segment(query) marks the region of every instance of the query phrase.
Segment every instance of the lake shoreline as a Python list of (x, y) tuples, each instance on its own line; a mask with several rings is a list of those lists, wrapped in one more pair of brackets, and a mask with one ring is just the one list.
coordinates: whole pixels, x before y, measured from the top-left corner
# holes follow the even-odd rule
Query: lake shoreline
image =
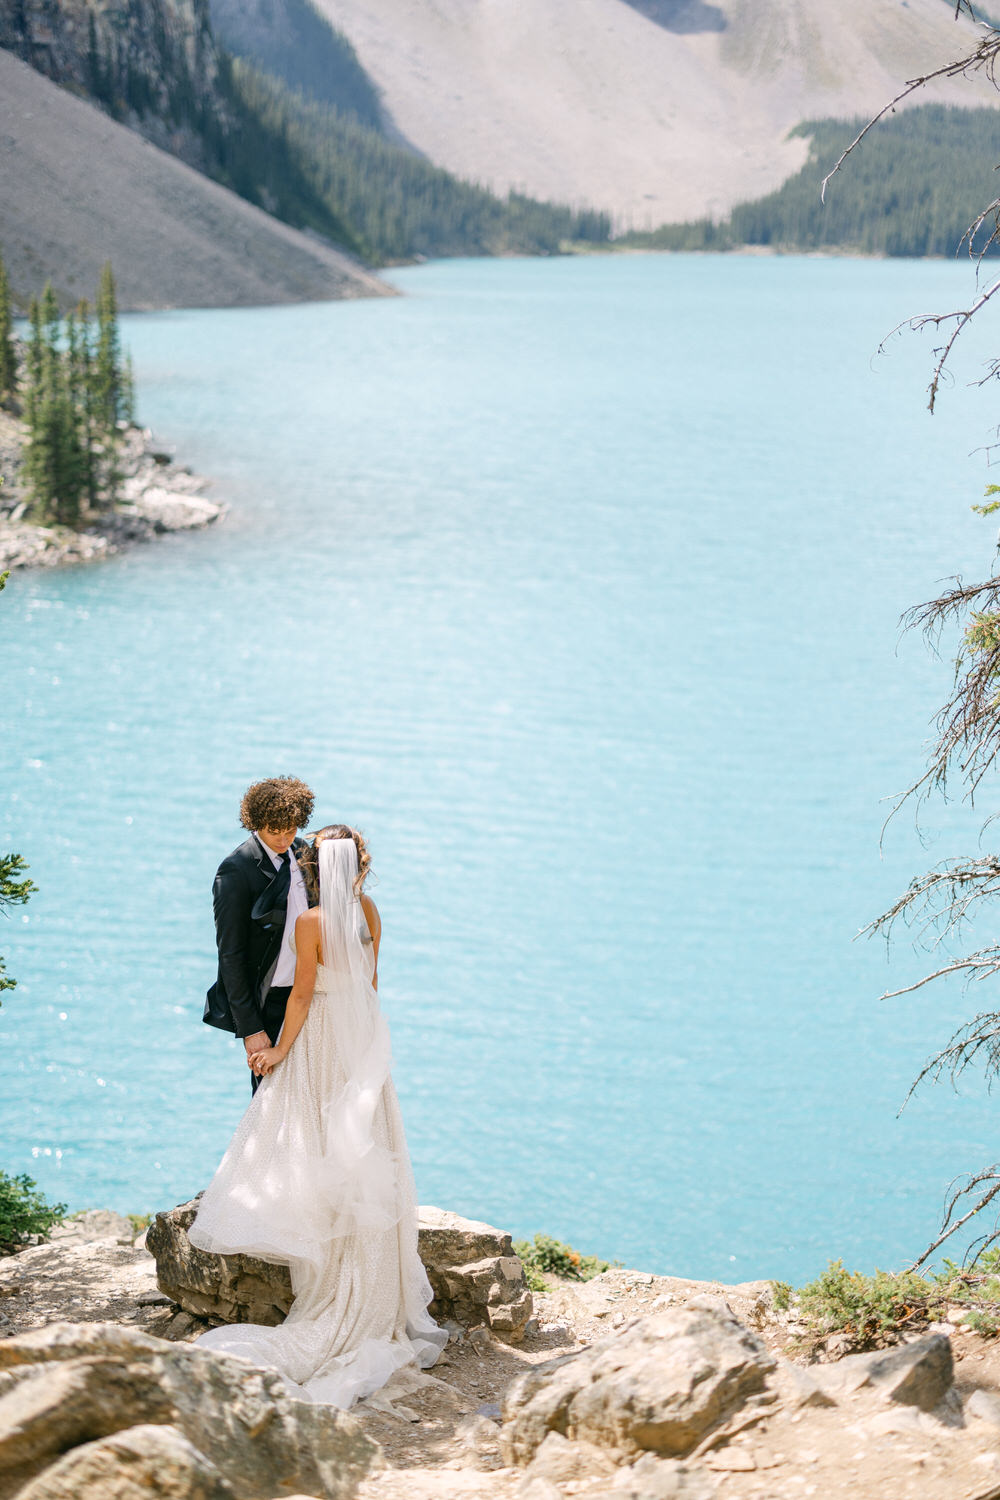
[(89, 515), (79, 527), (34, 522), (30, 517), (30, 502), (17, 483), (25, 438), (24, 425), (8, 413), (0, 412), (0, 471), (5, 478), (0, 516), (0, 572), (32, 568), (49, 568), (100, 561), (162, 535), (216, 525), (228, 512), (228, 507), (204, 494), (211, 481), (194, 473), (157, 444), (150, 429), (132, 426), (123, 431), (119, 461), (122, 476), (118, 501), (111, 510)]

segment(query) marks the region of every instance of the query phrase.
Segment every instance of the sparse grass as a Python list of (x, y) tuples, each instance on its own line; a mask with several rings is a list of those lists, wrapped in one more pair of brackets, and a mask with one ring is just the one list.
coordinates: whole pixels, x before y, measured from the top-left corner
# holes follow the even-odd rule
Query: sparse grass
[(814, 1280), (795, 1292), (787, 1282), (771, 1282), (775, 1310), (789, 1312), (800, 1330), (792, 1340), (802, 1351), (814, 1351), (833, 1334), (845, 1334), (854, 1349), (882, 1347), (895, 1341), (899, 1335), (942, 1319), (956, 1307), (967, 1310), (963, 1322), (985, 1336), (1000, 1335), (1000, 1247), (985, 1252), (974, 1265), (964, 1268), (946, 1259), (941, 1270), (927, 1277), (911, 1271), (895, 1273), (877, 1270), (872, 1275), (848, 1271), (840, 1260), (834, 1261)]
[(514, 1251), (522, 1263), (529, 1286), (535, 1292), (545, 1292), (551, 1289), (544, 1278), (545, 1273), (559, 1277), (580, 1281), (588, 1281), (609, 1268), (611, 1264), (591, 1255), (582, 1255), (572, 1247), (547, 1235), (539, 1233), (535, 1235), (533, 1241), (522, 1240), (514, 1243)]
[(130, 1213), (126, 1215), (132, 1227), (133, 1233), (133, 1239), (138, 1238), (143, 1231), (149, 1227), (152, 1216), (149, 1214), (136, 1214)]

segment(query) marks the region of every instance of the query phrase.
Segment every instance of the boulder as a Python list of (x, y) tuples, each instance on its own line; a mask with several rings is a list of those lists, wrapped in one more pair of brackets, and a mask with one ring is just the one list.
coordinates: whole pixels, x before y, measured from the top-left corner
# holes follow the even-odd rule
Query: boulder
[(778, 1358), (776, 1369), (769, 1383), (781, 1405), (792, 1411), (808, 1407), (833, 1407), (836, 1403), (829, 1393), (812, 1377), (812, 1373), (786, 1359)]
[(952, 1388), (954, 1372), (950, 1340), (946, 1335), (936, 1332), (888, 1349), (848, 1356), (835, 1363), (811, 1366), (808, 1374), (830, 1396), (849, 1396), (863, 1389), (873, 1390), (884, 1398), (930, 1412), (941, 1402)]
[(0, 1500), (32, 1480), (34, 1500), (72, 1494), (130, 1500), (146, 1474), (158, 1473), (157, 1483), (176, 1487), (141, 1491), (170, 1498), (185, 1481), (198, 1500), (220, 1500), (231, 1492), (239, 1500), (265, 1500), (297, 1492), (333, 1500), (349, 1496), (366, 1472), (380, 1463), (380, 1447), (365, 1436), (356, 1420), (334, 1408), (291, 1400), (279, 1375), (209, 1351), (171, 1343), (117, 1325), (62, 1323), (0, 1342)]
[[(490, 1226), (431, 1207), (419, 1209), (419, 1251), (435, 1295), (430, 1311), (439, 1322), (454, 1321), (466, 1327), (483, 1325), (507, 1341), (519, 1341), (532, 1311), (532, 1300), (519, 1259), (513, 1254), (511, 1236)], [(247, 1256), (209, 1254), (191, 1246), (187, 1233), (198, 1207), (199, 1198), (157, 1215), (147, 1232), (146, 1247), (156, 1259), (158, 1288), (188, 1313), (226, 1323), (252, 1322), (272, 1326), (282, 1322), (291, 1304), (292, 1292), (288, 1269)]]
[(608, 1490), (591, 1491), (587, 1500), (712, 1500), (719, 1492), (715, 1482), (704, 1470), (687, 1466), (677, 1460), (658, 1458), (647, 1452), (633, 1466), (620, 1470), (612, 1486)]
[(504, 1398), (501, 1450), (506, 1463), (528, 1464), (550, 1431), (633, 1455), (644, 1450), (671, 1457), (684, 1457), (712, 1429), (739, 1410), (754, 1393), (761, 1392), (776, 1363), (760, 1339), (740, 1324), (719, 1299), (697, 1298), (686, 1306), (636, 1320), (618, 1333), (576, 1353), (565, 1355), (524, 1372), (510, 1385)]
[(546, 1434), (525, 1473), (525, 1480), (536, 1478), (547, 1480), (556, 1485), (573, 1481), (598, 1478), (613, 1478), (616, 1471), (615, 1463), (606, 1450), (588, 1442), (572, 1442), (554, 1430)]
[(158, 1289), (187, 1312), (223, 1323), (254, 1323), (272, 1327), (283, 1322), (293, 1299), (288, 1266), (272, 1264), (247, 1255), (214, 1255), (192, 1247), (187, 1234), (200, 1202), (200, 1196), (167, 1212), (158, 1213), (147, 1231), (146, 1248), (155, 1259)]
[(519, 1342), (533, 1310), (532, 1299), (520, 1260), (513, 1252), (511, 1236), (485, 1223), (463, 1219), (459, 1215), (424, 1205), (419, 1209), (418, 1232), (419, 1251), (435, 1296), (430, 1311), (440, 1321), (451, 1318), (466, 1327), (484, 1325), (507, 1342)]
[(224, 1481), (217, 1468), (173, 1426), (139, 1425), (116, 1435), (72, 1449), (19, 1492), (18, 1500), (103, 1500), (237, 1500), (231, 1486)]
[(984, 1422), (995, 1428), (1000, 1428), (1000, 1397), (993, 1391), (980, 1388), (972, 1391), (965, 1403), (965, 1414), (970, 1418)]
[(130, 1220), (110, 1210), (95, 1209), (81, 1212), (65, 1220), (51, 1231), (50, 1239), (54, 1241), (66, 1241), (75, 1240), (87, 1242), (107, 1239), (131, 1246), (136, 1237), (136, 1231)]

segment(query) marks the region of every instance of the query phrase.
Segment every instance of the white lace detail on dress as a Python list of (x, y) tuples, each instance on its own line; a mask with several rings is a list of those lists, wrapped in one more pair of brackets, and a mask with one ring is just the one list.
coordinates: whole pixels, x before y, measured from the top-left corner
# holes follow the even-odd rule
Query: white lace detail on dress
[(307, 1018), (286, 1059), (260, 1085), (203, 1199), (188, 1235), (195, 1247), (215, 1253), (243, 1253), (290, 1266), (295, 1301), (281, 1326), (236, 1325), (208, 1331), (197, 1342), (279, 1370), (296, 1396), (345, 1407), (380, 1388), (397, 1368), (408, 1363), (433, 1364), (448, 1339), (426, 1312), (433, 1295), (417, 1250), (416, 1196), (398, 1103), (392, 1082), (389, 1033), (372, 984), (373, 953), (364, 940), (360, 902), (352, 895), (357, 866), (354, 840), (328, 840), (319, 847), (323, 958)]

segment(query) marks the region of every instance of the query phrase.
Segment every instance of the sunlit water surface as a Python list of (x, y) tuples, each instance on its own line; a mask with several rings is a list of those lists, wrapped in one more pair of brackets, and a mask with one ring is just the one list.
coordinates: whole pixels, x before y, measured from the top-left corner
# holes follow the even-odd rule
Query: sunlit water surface
[(356, 821), (371, 838), (385, 929), (381, 985), (421, 1198), (526, 1234), (542, 1229), (626, 1264), (705, 1277), (810, 1276), (835, 1254), (854, 1266), (899, 1265), (933, 1234), (947, 1181), (998, 1156), (996, 1108), (975, 1078), (961, 1098), (933, 1089), (896, 1117), (911, 1077), (961, 1018), (990, 997), (934, 988), (880, 1004), (880, 991), (918, 976), (920, 958), (851, 940), (919, 868), (976, 847), (976, 822), (960, 809), (929, 809), (925, 849), (905, 814), (878, 848), (885, 798), (919, 774), (929, 720), (950, 676), (913, 638), (898, 646), (897, 617), (948, 573), (989, 568), (993, 525), (970, 514), (982, 492), (993, 395), (964, 390), (990, 346), (984, 329), (934, 420), (923, 409), (932, 340), (904, 339), (873, 361), (877, 340), (906, 314), (958, 305), (972, 281), (967, 267), (938, 263), (655, 256), (443, 263), (393, 274), (403, 298), (288, 308), (174, 313), (126, 319), (145, 420), (232, 503), (223, 527), (140, 549), (101, 566), (17, 576), (1, 601), (5, 715), (0, 847), (24, 851), (40, 892), (0, 933), (18, 989), (3, 999), (2, 1162), (68, 1203), (147, 1212), (187, 1198), (205, 1184), (249, 1093), (240, 1051), (199, 1019), (214, 960), (209, 890), (216, 863), (240, 838), (235, 809), (250, 779), (290, 771), (316, 786), (319, 818)]

